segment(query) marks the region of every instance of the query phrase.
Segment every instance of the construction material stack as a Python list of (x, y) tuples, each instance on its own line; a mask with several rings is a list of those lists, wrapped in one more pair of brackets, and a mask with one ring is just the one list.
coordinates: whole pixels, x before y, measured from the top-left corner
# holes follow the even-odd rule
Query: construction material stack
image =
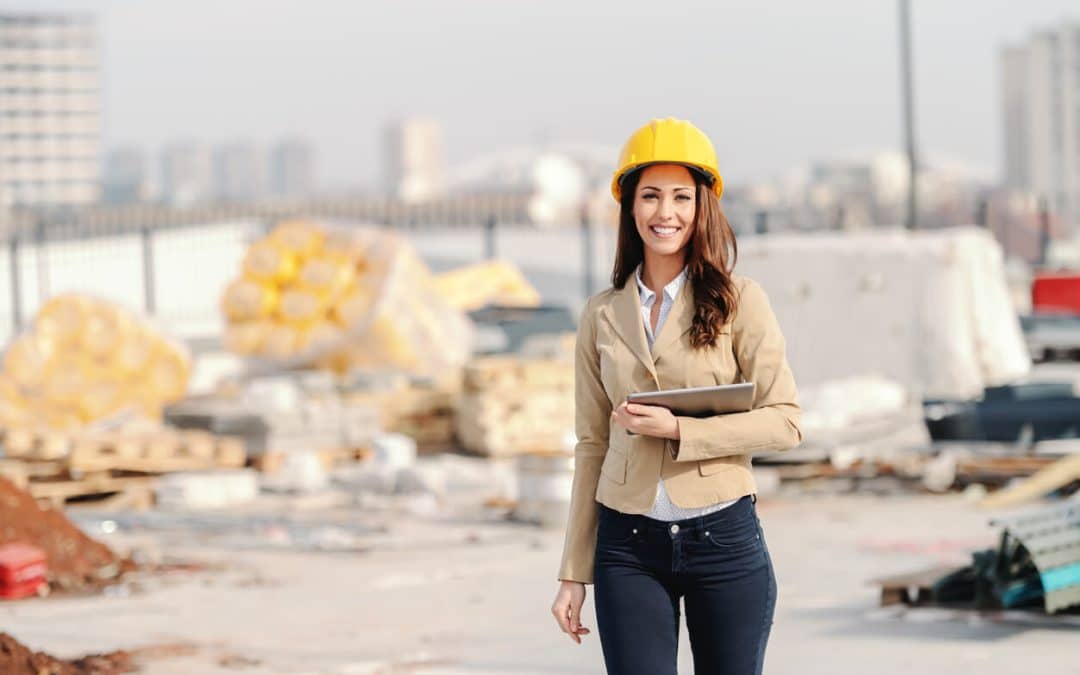
[(226, 343), (231, 351), (271, 367), (316, 367), (341, 373), (360, 368), (395, 369), (411, 373), (432, 374), (462, 364), (469, 354), (471, 337), (469, 320), (461, 311), (451, 306), (437, 290), (430, 272), (403, 238), (376, 228), (340, 228), (303, 221), (288, 221), (277, 226), (270, 234), (250, 245), (238, 276), (226, 289), (221, 304), (227, 320)]
[(457, 435), (462, 447), (471, 452), (489, 456), (504, 456), (558, 450), (563, 447), (565, 435), (573, 431), (574, 415), (572, 362), (566, 359), (493, 356), (475, 359), (466, 366), (456, 420)]
[(76, 431), (91, 423), (123, 413), (150, 419), (160, 419), (163, 406), (182, 397), (186, 391), (191, 372), (191, 360), (184, 346), (168, 338), (148, 322), (117, 305), (85, 295), (63, 294), (52, 298), (41, 308), (30, 329), (14, 340), (7, 349), (0, 378), (0, 426), (6, 429), (48, 429), (54, 431)]

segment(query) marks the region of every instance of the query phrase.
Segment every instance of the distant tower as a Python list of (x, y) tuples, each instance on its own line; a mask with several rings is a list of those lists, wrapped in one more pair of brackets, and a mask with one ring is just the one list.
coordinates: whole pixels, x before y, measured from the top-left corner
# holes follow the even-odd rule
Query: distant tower
[(193, 142), (180, 142), (168, 146), (161, 152), (161, 188), (162, 198), (166, 203), (174, 205), (188, 205), (207, 201), (213, 194), (213, 174), (210, 150), (204, 145)]
[(314, 152), (309, 142), (299, 139), (285, 139), (275, 145), (271, 150), (270, 171), (271, 190), (276, 196), (303, 196), (311, 193), (314, 188)]
[(1071, 235), (1080, 232), (1080, 104), (1080, 23), (1064, 22), (1056, 27), (1035, 33), (1022, 45), (1009, 47), (1002, 51), (1000, 65), (1005, 132), (1005, 174), (1008, 181), (1046, 199), (1052, 211), (1071, 227)]
[(103, 201), (112, 204), (134, 203), (148, 200), (151, 196), (151, 188), (145, 155), (140, 149), (132, 147), (124, 147), (111, 150), (106, 154), (103, 184)]
[(256, 199), (266, 194), (266, 165), (262, 151), (256, 145), (249, 143), (233, 143), (217, 147), (214, 154), (214, 186), (217, 197), (224, 201), (243, 201)]
[(384, 176), (386, 189), (391, 195), (406, 201), (421, 201), (442, 195), (444, 191), (444, 162), (441, 125), (437, 121), (426, 119), (411, 119), (389, 124), (384, 135)]
[(0, 206), (42, 206), (87, 204), (98, 201), (101, 187), (101, 118), (98, 38), (94, 18), (82, 14), (0, 12), (0, 137)]

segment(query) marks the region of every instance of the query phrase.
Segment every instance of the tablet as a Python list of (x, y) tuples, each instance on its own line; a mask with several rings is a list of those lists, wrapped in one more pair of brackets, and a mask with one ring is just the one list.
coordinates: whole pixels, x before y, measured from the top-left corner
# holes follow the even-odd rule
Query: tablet
[(676, 416), (703, 417), (714, 415), (749, 411), (752, 407), (755, 386), (753, 382), (733, 384), (632, 393), (627, 396), (627, 402), (662, 406), (672, 411)]

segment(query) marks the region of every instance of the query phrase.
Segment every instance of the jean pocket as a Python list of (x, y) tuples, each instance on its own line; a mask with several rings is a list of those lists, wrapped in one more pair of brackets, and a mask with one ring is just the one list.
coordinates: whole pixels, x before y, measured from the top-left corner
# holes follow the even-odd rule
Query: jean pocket
[(753, 522), (721, 529), (712, 529), (703, 533), (703, 538), (714, 548), (718, 550), (731, 553), (740, 552), (754, 548), (760, 545), (760, 531)]

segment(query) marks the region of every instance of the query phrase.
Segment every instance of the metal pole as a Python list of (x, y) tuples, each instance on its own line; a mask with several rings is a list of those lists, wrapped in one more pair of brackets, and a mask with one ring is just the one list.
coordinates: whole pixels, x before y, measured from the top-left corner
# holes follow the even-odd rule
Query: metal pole
[(39, 307), (45, 304), (49, 295), (49, 274), (48, 265), (47, 246), (44, 223), (39, 222), (36, 227), (35, 235), (36, 237), (36, 264)]
[(587, 205), (583, 205), (581, 209), (580, 220), (583, 256), (582, 262), (583, 276), (583, 289), (585, 298), (589, 298), (593, 293), (594, 263), (594, 240)]
[(1041, 197), (1039, 203), (1039, 232), (1040, 236), (1039, 255), (1039, 263), (1041, 267), (1046, 267), (1048, 258), (1048, 252), (1050, 240), (1050, 225), (1049, 204), (1047, 198)]
[(152, 315), (156, 312), (155, 297), (153, 243), (153, 235), (150, 226), (144, 225), (141, 229), (144, 299), (144, 309), (147, 315)]
[(899, 0), (900, 43), (902, 100), (905, 139), (909, 168), (909, 185), (905, 226), (909, 229), (916, 229), (918, 225), (917, 200), (917, 185), (918, 171), (916, 151), (912, 62), (911, 30), (910, 25), (910, 0)]
[(21, 285), (21, 278), (19, 262), (19, 245), (18, 234), (12, 233), (9, 243), (9, 259), (13, 328), (13, 333), (17, 333), (21, 331), (22, 327), (22, 308)]
[(485, 244), (485, 259), (490, 260), (496, 258), (496, 242), (495, 237), (496, 219), (494, 215), (490, 215), (485, 224), (485, 236), (484, 240)]

